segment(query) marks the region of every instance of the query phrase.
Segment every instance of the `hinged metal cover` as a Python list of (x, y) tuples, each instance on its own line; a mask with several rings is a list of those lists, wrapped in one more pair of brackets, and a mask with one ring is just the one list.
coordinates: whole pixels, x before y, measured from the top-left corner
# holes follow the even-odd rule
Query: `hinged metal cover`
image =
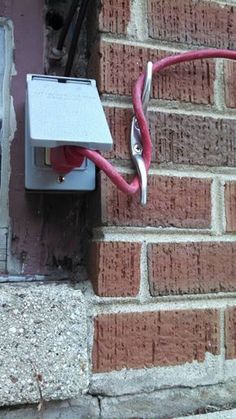
[(26, 112), (28, 113), (29, 137), (33, 147), (54, 147), (62, 145), (76, 145), (92, 149), (104, 151), (112, 149), (112, 139), (99, 96), (94, 80), (29, 74), (27, 77), (27, 105)]

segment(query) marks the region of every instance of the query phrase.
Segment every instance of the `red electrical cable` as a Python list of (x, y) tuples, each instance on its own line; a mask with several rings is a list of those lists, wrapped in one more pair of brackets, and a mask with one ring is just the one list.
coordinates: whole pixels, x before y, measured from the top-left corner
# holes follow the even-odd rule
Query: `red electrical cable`
[[(117, 187), (120, 190), (128, 194), (135, 194), (139, 188), (139, 180), (138, 176), (135, 176), (130, 184), (129, 184), (109, 162), (96, 151), (80, 147), (72, 146), (62, 146), (64, 147), (52, 148), (51, 151), (51, 161), (53, 170), (61, 174), (67, 173), (75, 168), (80, 166), (85, 157), (94, 162), (96, 166), (103, 170), (106, 174)], [(142, 106), (142, 92), (145, 76), (145, 71), (139, 77), (134, 87), (132, 98), (133, 98), (133, 103), (134, 113), (138, 123), (141, 133), (143, 147), (143, 151), (142, 155), (144, 160), (147, 172), (150, 166), (152, 150), (152, 145), (150, 136), (148, 123), (144, 114)], [(199, 59), (220, 58), (236, 60), (236, 51), (226, 50), (222, 49), (218, 50), (210, 49), (201, 50), (186, 52), (161, 59), (153, 64), (153, 74), (170, 66), (180, 63)]]

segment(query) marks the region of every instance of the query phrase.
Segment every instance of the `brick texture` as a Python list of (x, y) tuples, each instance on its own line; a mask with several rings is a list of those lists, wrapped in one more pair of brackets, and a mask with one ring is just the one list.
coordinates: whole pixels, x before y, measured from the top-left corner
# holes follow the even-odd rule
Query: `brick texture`
[[(145, 68), (148, 60), (155, 61), (171, 53), (165, 52), (154, 49), (143, 48), (135, 46), (104, 42), (100, 42), (98, 51), (93, 52), (90, 64), (90, 76), (95, 77), (98, 81), (99, 90), (103, 93), (122, 95), (131, 95), (132, 89), (135, 82), (140, 74)], [(163, 71), (158, 75), (154, 76), (153, 83), (153, 91), (152, 96), (155, 98), (205, 104), (213, 103), (213, 91), (215, 75), (215, 63), (211, 60), (197, 60), (197, 61), (176, 65)]]
[(130, 18), (130, 6), (131, 8), (130, 0), (102, 0), (100, 9), (99, 18), (99, 27), (100, 31), (113, 33), (120, 34), (124, 34), (127, 32), (127, 28)]
[(226, 222), (226, 231), (229, 232), (235, 232), (236, 230), (236, 182), (232, 181), (230, 182), (226, 182), (225, 187), (225, 202)]
[(139, 192), (134, 196), (127, 195), (119, 191), (103, 173), (101, 173), (101, 199), (102, 203), (101, 210), (101, 220), (103, 224), (108, 225), (141, 226), (161, 226), (165, 227), (172, 226), (176, 227), (203, 228), (208, 228), (211, 224), (211, 192), (210, 194), (211, 183), (209, 180), (203, 179), (170, 177), (153, 175), (149, 176), (148, 189), (148, 204), (144, 207), (140, 206), (139, 199)]
[[(107, 107), (105, 110), (114, 140), (114, 149), (105, 157), (118, 160), (130, 160), (129, 141), (132, 108), (125, 109), (124, 96), (130, 97), (135, 82), (149, 60), (153, 62), (171, 54), (165, 45), (178, 46), (186, 50), (202, 47), (236, 49), (236, 5), (219, 4), (216, 0), (147, 0), (147, 26), (150, 48), (127, 41), (122, 41), (126, 36), (131, 14), (132, 0), (101, 0), (98, 21), (98, 31), (113, 35), (100, 37), (93, 47), (89, 64), (89, 77), (96, 78), (101, 95), (111, 95), (123, 103), (124, 107)], [(213, 111), (214, 100), (215, 60), (198, 60), (169, 67), (153, 77), (152, 99), (171, 101), (173, 106), (181, 109), (182, 103), (188, 103), (192, 114), (150, 111), (148, 116), (153, 145), (152, 162), (169, 167), (180, 164), (209, 167), (236, 167), (236, 124), (233, 119), (204, 117), (194, 114), (197, 105), (206, 105)], [(194, 361), (203, 362), (207, 351), (215, 355), (220, 353), (220, 337), (219, 314), (217, 310), (189, 310), (183, 311), (137, 312), (98, 315), (94, 320), (94, 342), (92, 356), (94, 372), (107, 372), (124, 368), (139, 368), (176, 365)], [(130, 197), (117, 190), (104, 174), (100, 173), (100, 186), (93, 197), (96, 207), (96, 224), (110, 226), (169, 227), (192, 229), (209, 229), (211, 225), (211, 180), (202, 178), (149, 175), (148, 202), (144, 208), (139, 205), (139, 194)], [(236, 291), (236, 243), (220, 241), (176, 243), (173, 235), (173, 243), (155, 243), (148, 245), (148, 278), (151, 296), (214, 293)], [(91, 244), (89, 268), (95, 292), (102, 297), (134, 297), (138, 295), (140, 283), (141, 248), (139, 243), (95, 241)], [(227, 107), (236, 108), (236, 63), (224, 61), (224, 89), (221, 93)], [(225, 190), (226, 232), (236, 232), (236, 182), (226, 182)], [(236, 307), (226, 311), (225, 326), (226, 358), (236, 358)], [(155, 47), (155, 40), (164, 47)], [(124, 175), (128, 181), (132, 175)], [(117, 42), (112, 41), (116, 36)]]
[(148, 248), (148, 265), (150, 289), (153, 296), (162, 295), (217, 292), (230, 291), (236, 291), (236, 243), (216, 243), (202, 243), (171, 243), (151, 244)]
[(141, 244), (137, 243), (121, 242), (92, 242), (90, 245), (90, 254), (88, 267), (90, 275), (90, 278), (93, 284), (95, 292), (97, 295), (105, 297), (122, 297), (135, 296), (139, 293), (140, 275), (140, 258)]
[(224, 76), (225, 96), (225, 102), (227, 107), (232, 108), (236, 108), (236, 66), (235, 62), (227, 60), (224, 64)]
[(153, 312), (133, 313), (122, 313), (98, 316), (95, 320), (95, 331), (93, 351), (93, 366), (94, 372), (102, 372), (114, 370), (119, 370), (123, 368), (139, 368), (157, 366), (164, 366), (182, 364), (196, 360), (199, 361), (204, 361), (206, 351), (216, 354), (219, 354), (219, 316), (217, 311), (213, 310), (198, 310), (192, 311)]
[(207, 1), (177, 0), (173, 1), (165, 0), (148, 0), (148, 14), (149, 36), (153, 38), (165, 41), (181, 43), (192, 45), (234, 49), (236, 48), (236, 7), (230, 6), (223, 6), (212, 1)]
[(112, 151), (108, 152), (104, 154), (107, 158), (114, 158), (119, 160), (128, 159), (130, 160), (130, 135), (131, 121), (133, 113), (132, 109), (121, 108), (109, 107), (105, 107), (104, 109), (113, 140), (113, 146)]
[[(149, 111), (148, 115), (153, 147), (152, 161), (160, 164), (167, 163), (212, 166), (236, 166), (236, 121), (228, 119), (219, 119), (204, 117), (193, 115), (175, 114)], [(132, 109), (114, 108), (105, 108), (107, 118), (114, 141), (114, 146), (112, 152), (108, 153), (106, 157), (120, 159), (130, 159), (129, 140)]]
[(226, 355), (226, 359), (232, 359), (236, 358), (236, 307), (231, 307), (226, 310), (225, 315), (225, 341)]

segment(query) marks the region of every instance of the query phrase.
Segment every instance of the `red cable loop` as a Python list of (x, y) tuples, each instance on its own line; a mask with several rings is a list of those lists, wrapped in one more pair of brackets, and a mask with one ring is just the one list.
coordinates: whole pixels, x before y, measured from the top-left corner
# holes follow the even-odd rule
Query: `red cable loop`
[[(53, 170), (61, 174), (67, 173), (75, 168), (80, 166), (84, 156), (94, 162), (96, 166), (103, 170), (115, 185), (123, 192), (129, 194), (133, 194), (137, 192), (139, 188), (139, 180), (138, 176), (135, 176), (130, 184), (129, 184), (109, 162), (96, 151), (80, 147), (72, 146), (63, 146), (65, 147), (51, 148), (51, 159)], [(145, 75), (144, 71), (139, 77), (134, 87), (132, 96), (133, 100), (134, 113), (138, 123), (141, 132), (143, 147), (143, 157), (147, 171), (150, 167), (152, 151), (152, 145), (149, 131), (149, 127), (145, 116), (143, 112), (142, 103), (142, 92)], [(201, 50), (186, 52), (161, 59), (153, 64), (153, 74), (170, 66), (180, 63), (199, 59), (220, 58), (236, 60), (236, 51), (220, 49), (219, 50), (209, 49)]]

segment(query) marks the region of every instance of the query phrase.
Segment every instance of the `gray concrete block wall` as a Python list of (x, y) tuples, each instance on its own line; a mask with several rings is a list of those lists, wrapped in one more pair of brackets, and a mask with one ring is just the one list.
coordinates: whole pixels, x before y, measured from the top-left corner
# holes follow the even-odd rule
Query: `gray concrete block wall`
[(41, 403), (48, 400), (57, 400), (75, 397), (87, 391), (89, 380), (89, 371), (87, 347), (87, 329), (86, 304), (81, 292), (66, 285), (41, 285), (20, 286), (6, 285), (0, 285), (0, 340), (1, 344), (0, 359), (0, 406), (36, 402)]

